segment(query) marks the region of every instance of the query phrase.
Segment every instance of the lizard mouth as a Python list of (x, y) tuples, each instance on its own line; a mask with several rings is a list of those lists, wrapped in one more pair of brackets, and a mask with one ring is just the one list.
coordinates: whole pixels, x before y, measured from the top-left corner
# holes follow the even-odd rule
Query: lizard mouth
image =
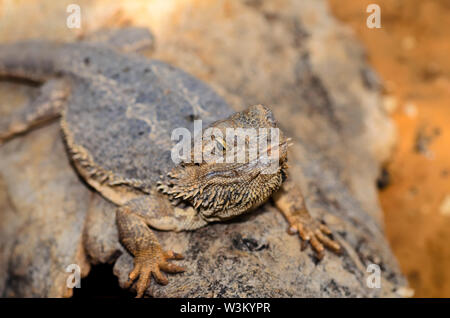
[[(210, 166), (211, 171), (207, 172), (204, 176), (205, 179), (211, 179), (219, 177), (230, 178), (240, 177), (244, 174), (250, 175), (254, 178), (261, 173), (270, 174), (269, 167), (276, 168), (282, 165), (287, 161), (287, 150), (290, 145), (290, 137), (283, 142), (273, 146), (269, 145), (266, 149), (264, 155), (261, 155), (254, 159), (240, 164), (217, 163), (217, 167)], [(274, 169), (272, 173), (277, 173), (279, 169)], [(222, 164), (226, 169), (220, 168)]]
[(191, 205), (201, 213), (210, 219), (219, 220), (227, 219), (255, 207), (266, 200), (271, 193), (277, 190), (285, 178), (287, 166), (287, 150), (289, 139), (275, 146), (269, 146), (267, 150), (269, 155), (279, 151), (279, 158), (267, 159), (259, 157), (243, 164), (235, 163), (231, 164), (223, 163), (209, 164), (205, 163), (199, 164), (181, 164), (168, 173), (166, 177), (158, 183), (158, 190), (168, 195), (175, 205), (181, 202)]

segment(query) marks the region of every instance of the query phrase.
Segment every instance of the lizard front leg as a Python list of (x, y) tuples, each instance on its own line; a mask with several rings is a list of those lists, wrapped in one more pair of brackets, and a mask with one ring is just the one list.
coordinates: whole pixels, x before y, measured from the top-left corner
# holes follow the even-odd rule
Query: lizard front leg
[(170, 251), (165, 251), (159, 243), (155, 235), (149, 227), (150, 226), (163, 230), (172, 230), (176, 231), (185, 230), (191, 230), (207, 224), (192, 210), (175, 209), (166, 198), (162, 194), (154, 193), (153, 194), (133, 199), (117, 209), (116, 216), (116, 220), (119, 232), (119, 237), (121, 242), (134, 257), (134, 269), (129, 273), (128, 288), (137, 278), (137, 297), (142, 297), (146, 289), (149, 287), (152, 275), (159, 284), (166, 285), (169, 279), (161, 272), (176, 273), (186, 271), (183, 267), (167, 262), (172, 259), (178, 260), (184, 258), (181, 254)]
[(327, 236), (332, 234), (331, 230), (324, 224), (318, 221), (311, 216), (308, 211), (301, 191), (299, 187), (291, 181), (287, 180), (278, 192), (274, 194), (273, 198), (278, 209), (282, 212), (289, 224), (288, 234), (293, 234), (298, 233), (298, 234), (302, 240), (302, 250), (305, 248), (308, 241), (316, 252), (319, 259), (322, 259), (324, 254), (324, 246), (336, 252), (340, 252), (340, 245)]

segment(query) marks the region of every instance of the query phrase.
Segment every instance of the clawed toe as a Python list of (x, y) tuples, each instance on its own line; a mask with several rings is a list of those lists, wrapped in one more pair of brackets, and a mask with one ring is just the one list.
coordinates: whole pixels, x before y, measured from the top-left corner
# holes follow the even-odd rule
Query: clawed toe
[(160, 271), (171, 273), (180, 273), (186, 270), (182, 267), (168, 262), (168, 260), (173, 259), (178, 260), (183, 259), (183, 255), (170, 251), (168, 252), (163, 252), (138, 255), (135, 257), (133, 270), (129, 274), (129, 278), (126, 284), (127, 289), (137, 280), (136, 285), (136, 289), (137, 293), (136, 298), (142, 297), (150, 285), (152, 276), (160, 285), (168, 285), (168, 279), (165, 274)]
[(333, 251), (333, 252), (340, 253), (341, 249), (340, 245), (332, 239), (327, 236), (332, 234), (331, 230), (324, 224), (315, 224), (316, 222), (309, 223), (303, 222), (298, 222), (297, 224), (291, 225), (287, 232), (290, 234), (298, 233), (298, 234), (301, 239), (301, 250), (303, 250), (310, 244), (316, 253), (316, 256), (320, 261), (324, 256), (325, 247)]
[[(337, 253), (341, 252), (340, 251), (340, 245), (336, 242), (324, 235), (321, 230), (317, 229), (315, 232), (315, 234), (319, 241), (328, 248), (332, 250)], [(327, 234), (327, 232), (324, 232), (328, 235), (332, 234), (330, 230)]]

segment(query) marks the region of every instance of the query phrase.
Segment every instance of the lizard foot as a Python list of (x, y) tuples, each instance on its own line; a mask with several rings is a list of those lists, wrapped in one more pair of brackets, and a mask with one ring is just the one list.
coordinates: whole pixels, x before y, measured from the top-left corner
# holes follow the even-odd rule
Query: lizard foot
[(340, 245), (328, 236), (332, 234), (331, 230), (324, 224), (320, 223), (309, 215), (305, 213), (306, 214), (300, 215), (296, 215), (289, 220), (290, 226), (288, 230), (288, 234), (293, 234), (298, 233), (298, 234), (302, 240), (302, 251), (307, 247), (307, 243), (309, 242), (316, 253), (318, 260), (322, 259), (324, 255), (324, 251), (325, 247), (326, 247), (337, 253), (340, 253), (341, 249)]
[(274, 196), (275, 203), (278, 208), (284, 215), (290, 226), (288, 232), (291, 234), (298, 233), (298, 234), (302, 240), (302, 250), (306, 248), (308, 241), (316, 253), (318, 259), (322, 259), (324, 255), (324, 251), (325, 247), (339, 253), (341, 249), (339, 244), (327, 236), (332, 234), (332, 232), (326, 225), (319, 222), (310, 215), (306, 206), (301, 190), (294, 182), (287, 180), (279, 191)]
[(169, 273), (178, 273), (186, 271), (183, 267), (167, 262), (171, 259), (177, 259), (175, 260), (183, 259), (182, 255), (171, 251), (165, 252), (158, 244), (147, 250), (139, 253), (135, 256), (133, 269), (130, 273), (126, 288), (130, 287), (135, 280), (138, 279), (136, 287), (137, 293), (136, 299), (142, 297), (146, 289), (150, 286), (151, 274), (159, 284), (165, 285), (168, 284), (168, 279), (161, 271)]

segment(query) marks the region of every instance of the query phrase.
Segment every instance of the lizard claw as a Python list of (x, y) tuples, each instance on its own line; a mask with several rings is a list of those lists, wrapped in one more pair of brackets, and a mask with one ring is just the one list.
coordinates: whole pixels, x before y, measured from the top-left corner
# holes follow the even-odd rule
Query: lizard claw
[(303, 217), (295, 218), (291, 220), (291, 224), (288, 233), (293, 234), (298, 233), (298, 234), (302, 241), (301, 249), (304, 250), (307, 246), (308, 241), (316, 253), (317, 259), (323, 259), (325, 247), (337, 253), (340, 253), (341, 249), (340, 245), (328, 236), (332, 234), (331, 230), (324, 224), (318, 222), (308, 215), (303, 215)]
[(184, 258), (181, 254), (170, 251), (163, 251), (159, 245), (156, 245), (146, 251), (144, 251), (135, 256), (133, 270), (129, 273), (129, 277), (125, 287), (129, 288), (137, 278), (136, 288), (137, 292), (136, 298), (142, 297), (147, 289), (150, 285), (152, 275), (158, 283), (162, 285), (167, 285), (168, 281), (167, 276), (160, 271), (171, 273), (178, 273), (186, 271), (183, 267), (167, 262), (171, 259), (178, 260)]

